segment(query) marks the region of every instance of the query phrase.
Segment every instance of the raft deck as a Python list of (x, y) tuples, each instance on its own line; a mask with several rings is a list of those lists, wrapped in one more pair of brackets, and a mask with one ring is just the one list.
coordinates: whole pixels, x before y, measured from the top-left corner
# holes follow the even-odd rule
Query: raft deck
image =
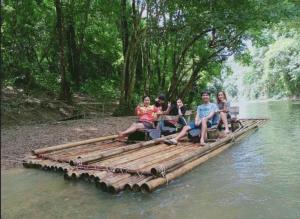
[(182, 175), (204, 162), (210, 158), (215, 156), (234, 144), (252, 133), (265, 123), (268, 119), (240, 119), (242, 126), (224, 138), (210, 143), (203, 147), (188, 141), (187, 139), (180, 142), (176, 145), (166, 145), (162, 140), (174, 137), (173, 135), (150, 141), (137, 143), (128, 145), (123, 141), (118, 141), (116, 135), (82, 141), (40, 149), (34, 150), (32, 155), (27, 156), (24, 160), (24, 166), (31, 168), (39, 168), (43, 169), (64, 172), (65, 179), (84, 179), (93, 182), (104, 191), (117, 192), (127, 189), (135, 191), (143, 191), (150, 192), (157, 188)]

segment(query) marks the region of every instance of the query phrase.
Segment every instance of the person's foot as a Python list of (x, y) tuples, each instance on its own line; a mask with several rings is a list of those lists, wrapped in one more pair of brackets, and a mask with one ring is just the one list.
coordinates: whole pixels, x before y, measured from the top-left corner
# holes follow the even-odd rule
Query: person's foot
[(123, 139), (125, 136), (121, 133), (123, 132), (118, 132), (118, 139)]
[(163, 141), (165, 142), (164, 143), (168, 144), (169, 145), (177, 145), (177, 143), (178, 143), (176, 139), (167, 139)]
[(206, 144), (204, 140), (205, 139), (200, 139), (200, 146), (206, 146)]
[(230, 133), (230, 130), (226, 129), (228, 130), (225, 130), (225, 133), (226, 135)]

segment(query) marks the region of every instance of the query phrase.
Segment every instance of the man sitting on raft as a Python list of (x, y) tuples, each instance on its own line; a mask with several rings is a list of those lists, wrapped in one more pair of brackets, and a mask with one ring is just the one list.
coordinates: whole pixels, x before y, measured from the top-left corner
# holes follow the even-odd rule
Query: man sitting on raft
[(144, 96), (143, 99), (143, 104), (138, 105), (136, 108), (136, 115), (139, 117), (138, 122), (133, 123), (129, 128), (122, 132), (119, 132), (118, 134), (120, 138), (127, 136), (129, 134), (134, 132), (138, 130), (150, 129), (154, 129), (154, 122), (157, 118), (157, 115), (161, 114), (161, 111), (156, 107), (152, 105), (150, 105), (150, 97), (148, 96)]
[(210, 94), (207, 90), (201, 93), (201, 95), (203, 103), (197, 107), (197, 114), (196, 112), (195, 122), (193, 122), (188, 125), (184, 126), (180, 133), (174, 138), (169, 140), (164, 141), (168, 144), (177, 144), (177, 142), (187, 134), (189, 130), (194, 129), (200, 128), (201, 130), (200, 145), (204, 146), (205, 145), (205, 141), (207, 138), (207, 128), (210, 128), (212, 124), (212, 119), (214, 115), (218, 110), (218, 108), (216, 104), (210, 102)]

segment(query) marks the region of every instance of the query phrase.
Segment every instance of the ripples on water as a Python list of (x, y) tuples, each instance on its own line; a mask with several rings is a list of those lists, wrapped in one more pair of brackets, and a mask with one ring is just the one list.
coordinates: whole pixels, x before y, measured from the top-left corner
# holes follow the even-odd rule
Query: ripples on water
[(61, 175), (37, 170), (25, 169), (15, 169), (2, 173), (1, 202), (2, 218), (200, 218), (300, 218), (300, 102), (267, 102), (265, 103), (253, 103), (241, 106), (241, 117), (267, 117), (271, 119), (268, 123), (241, 143), (231, 148), (180, 178), (150, 194), (132, 193), (126, 192), (115, 195), (104, 193), (87, 183), (83, 182), (76, 183), (63, 180)]

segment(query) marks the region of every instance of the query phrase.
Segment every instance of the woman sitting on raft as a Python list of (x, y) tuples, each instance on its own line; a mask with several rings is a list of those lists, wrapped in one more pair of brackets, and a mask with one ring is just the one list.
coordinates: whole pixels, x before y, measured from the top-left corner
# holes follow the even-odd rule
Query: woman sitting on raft
[(220, 117), (220, 118), (219, 122), (218, 127), (224, 124), (225, 130), (225, 134), (226, 134), (230, 133), (228, 125), (228, 119), (230, 119), (229, 108), (229, 101), (228, 103), (226, 95), (224, 91), (219, 91), (217, 95), (217, 105), (219, 110), (217, 112), (219, 113)]
[(161, 114), (160, 110), (156, 107), (152, 105), (150, 105), (150, 97), (148, 96), (144, 96), (143, 99), (143, 104), (138, 105), (136, 108), (136, 114), (139, 118), (138, 122), (133, 123), (129, 128), (122, 132), (119, 132), (118, 134), (120, 138), (127, 136), (129, 134), (134, 132), (138, 130), (149, 129), (154, 129), (154, 122), (157, 118), (158, 117), (156, 116)]
[(186, 110), (186, 108), (183, 103), (181, 99), (179, 98), (177, 98), (176, 103), (170, 105), (167, 110), (166, 113), (167, 115), (174, 116), (179, 116), (179, 117), (178, 121), (166, 120), (164, 121), (164, 125), (169, 126), (176, 125), (176, 123), (178, 123), (184, 126), (185, 125), (187, 125), (187, 123), (184, 117)]

